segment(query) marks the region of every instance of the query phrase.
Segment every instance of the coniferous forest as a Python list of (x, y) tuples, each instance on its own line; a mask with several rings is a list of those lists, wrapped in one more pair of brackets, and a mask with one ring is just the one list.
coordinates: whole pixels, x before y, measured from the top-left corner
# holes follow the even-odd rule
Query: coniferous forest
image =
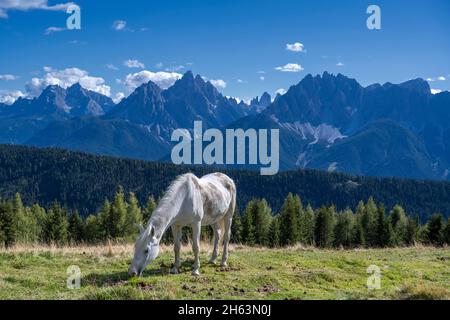
[[(236, 181), (238, 192), (238, 208), (235, 213), (232, 236), (232, 242), (275, 247), (300, 243), (322, 247), (375, 247), (404, 246), (419, 243), (439, 245), (449, 243), (450, 231), (448, 216), (450, 209), (450, 183), (443, 182), (361, 177), (315, 171), (300, 170), (281, 173), (274, 176), (260, 176), (258, 172), (239, 170), (222, 170)], [(199, 176), (216, 170), (203, 167), (187, 167), (118, 158), (97, 156), (58, 149), (43, 149), (15, 146), (0, 146), (0, 245), (10, 246), (16, 243), (97, 243), (109, 240), (133, 240), (137, 233), (137, 224), (146, 223), (168, 184), (178, 175), (188, 171), (193, 172)], [(202, 236), (204, 240), (212, 238), (210, 227), (204, 227)], [(163, 240), (171, 242), (171, 232), (167, 232)], [(184, 232), (184, 241), (188, 240), (189, 232), (188, 228)]]
[[(425, 224), (421, 224), (418, 217), (409, 216), (401, 206), (397, 205), (387, 210), (383, 204), (376, 204), (372, 197), (365, 203), (361, 201), (356, 208), (348, 208), (339, 212), (334, 206), (322, 206), (314, 209), (309, 203), (305, 206), (300, 197), (289, 192), (279, 212), (273, 212), (265, 199), (251, 199), (242, 210), (236, 209), (232, 229), (232, 242), (250, 245), (260, 245), (272, 247), (281, 247), (299, 243), (309, 246), (316, 246), (322, 248), (353, 248), (357, 247), (376, 248), (407, 246), (414, 245), (418, 243), (438, 246), (450, 244), (450, 218), (446, 221), (440, 213), (433, 214)], [(84, 218), (75, 210), (68, 210), (55, 201), (47, 210), (37, 204), (30, 206), (24, 206), (19, 193), (13, 199), (0, 202), (0, 246), (9, 247), (15, 244), (35, 244), (40, 243), (61, 245), (87, 243), (92, 244), (105, 242), (110, 240), (121, 241), (132, 241), (138, 234), (138, 225), (147, 222), (158, 202), (151, 195), (145, 204), (141, 205), (133, 192), (126, 194), (120, 186), (114, 197), (110, 200), (106, 199), (102, 207), (99, 211)], [(212, 237), (212, 229), (206, 225), (202, 230), (202, 240), (209, 241)], [(171, 243), (171, 232), (166, 232), (162, 242)], [(185, 227), (183, 237), (184, 242), (188, 242), (190, 230)]]

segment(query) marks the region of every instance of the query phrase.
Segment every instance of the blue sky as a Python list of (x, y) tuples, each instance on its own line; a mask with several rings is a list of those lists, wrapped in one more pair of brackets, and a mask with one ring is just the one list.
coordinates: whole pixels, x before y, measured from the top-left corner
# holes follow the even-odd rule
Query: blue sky
[[(432, 88), (438, 90), (450, 90), (450, 0), (406, 1), (317, 0), (313, 1), (285, 0), (240, 0), (192, 1), (170, 0), (121, 1), (89, 0), (74, 1), (81, 7), (81, 30), (65, 30), (66, 22), (65, 1), (25, 0), (0, 0), (0, 97), (13, 99), (14, 94), (35, 95), (48, 83), (67, 85), (79, 79), (85, 87), (116, 97), (120, 93), (127, 95), (140, 82), (153, 79), (165, 87), (188, 69), (214, 81), (219, 90), (226, 95), (249, 99), (266, 91), (272, 94), (279, 89), (287, 89), (309, 73), (316, 74), (325, 71), (342, 74), (355, 78), (363, 85), (387, 81), (395, 83), (418, 77), (429, 79)], [(381, 30), (369, 30), (366, 26), (367, 8), (371, 3), (381, 7)], [(299, 72), (284, 72), (286, 66)], [(287, 50), (287, 44), (291, 44), (291, 50)]]

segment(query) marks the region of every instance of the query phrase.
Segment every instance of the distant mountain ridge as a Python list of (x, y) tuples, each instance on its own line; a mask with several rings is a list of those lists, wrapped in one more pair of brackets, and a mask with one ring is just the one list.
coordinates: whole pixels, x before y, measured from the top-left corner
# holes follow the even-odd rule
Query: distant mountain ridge
[(316, 76), (308, 75), (284, 94), (273, 99), (267, 92), (253, 99), (247, 104), (222, 95), (211, 83), (189, 71), (165, 91), (152, 82), (144, 83), (117, 105), (110, 98), (82, 88), (78, 83), (66, 89), (56, 86), (48, 86), (38, 98), (30, 99), (19, 98), (12, 106), (0, 106), (0, 143), (26, 144), (42, 147), (53, 146), (102, 154), (150, 160), (166, 159), (171, 149), (170, 134), (177, 128), (192, 129), (194, 120), (201, 120), (205, 128), (274, 128), (280, 130), (280, 169), (308, 168), (375, 176), (394, 176), (427, 179), (450, 179), (450, 92), (445, 92), (433, 95), (426, 80), (416, 79), (399, 84), (386, 83), (363, 87), (355, 80), (340, 74), (334, 75), (327, 72)]

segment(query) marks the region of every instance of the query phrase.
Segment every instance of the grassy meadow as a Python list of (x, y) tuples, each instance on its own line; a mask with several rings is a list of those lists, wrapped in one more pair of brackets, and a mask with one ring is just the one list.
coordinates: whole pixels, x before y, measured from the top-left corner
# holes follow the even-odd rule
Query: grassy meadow
[[(181, 274), (174, 275), (168, 274), (173, 258), (172, 247), (163, 247), (159, 258), (149, 265), (142, 278), (130, 278), (126, 273), (132, 255), (133, 245), (116, 245), (65, 247), (19, 246), (0, 250), (0, 299), (280, 299), (450, 299), (450, 248), (421, 247), (388, 249), (324, 250), (299, 246), (281, 249), (272, 249), (232, 245), (229, 259), (229, 266), (224, 269), (207, 263), (211, 247), (207, 244), (203, 244), (201, 277), (191, 277), (192, 252), (188, 246), (183, 247)], [(371, 290), (367, 289), (367, 267), (376, 264), (381, 270), (381, 288)], [(77, 265), (81, 271), (81, 287), (77, 289), (67, 289), (67, 267)]]

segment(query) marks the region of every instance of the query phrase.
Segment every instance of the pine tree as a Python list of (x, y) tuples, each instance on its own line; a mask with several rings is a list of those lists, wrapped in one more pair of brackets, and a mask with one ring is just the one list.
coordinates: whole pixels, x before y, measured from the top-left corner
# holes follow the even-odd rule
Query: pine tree
[(334, 207), (326, 208), (328, 207), (322, 207), (317, 210), (315, 224), (315, 242), (317, 246), (323, 248), (331, 246), (333, 242), (334, 224)]
[(68, 229), (67, 214), (65, 210), (58, 204), (60, 203), (55, 202), (48, 211), (44, 232), (45, 236), (46, 243), (53, 243), (61, 245), (67, 243), (68, 235)]
[(123, 230), (124, 236), (130, 239), (134, 239), (137, 234), (138, 234), (139, 230), (138, 225), (142, 224), (142, 212), (137, 199), (134, 193), (130, 191), (129, 196), (129, 203), (127, 207)]
[(280, 221), (279, 216), (276, 216), (272, 218), (269, 229), (268, 242), (270, 247), (279, 247), (281, 244), (281, 240)]
[(68, 236), (70, 241), (75, 244), (81, 243), (85, 238), (85, 225), (83, 220), (78, 213), (78, 211), (74, 210), (70, 215), (68, 221)]
[(443, 218), (442, 214), (438, 213), (434, 213), (428, 222), (427, 225), (427, 234), (429, 242), (434, 245), (441, 245), (443, 242), (443, 233), (444, 227), (443, 222)]
[(157, 205), (153, 195), (150, 195), (147, 201), (146, 207), (145, 208), (142, 213), (143, 217), (143, 223), (146, 224), (147, 224), (153, 212), (156, 208)]
[(299, 241), (298, 222), (297, 220), (298, 216), (298, 211), (300, 207), (299, 198), (292, 195), (292, 193), (289, 193), (285, 200), (280, 213), (280, 239), (282, 245), (292, 245)]

